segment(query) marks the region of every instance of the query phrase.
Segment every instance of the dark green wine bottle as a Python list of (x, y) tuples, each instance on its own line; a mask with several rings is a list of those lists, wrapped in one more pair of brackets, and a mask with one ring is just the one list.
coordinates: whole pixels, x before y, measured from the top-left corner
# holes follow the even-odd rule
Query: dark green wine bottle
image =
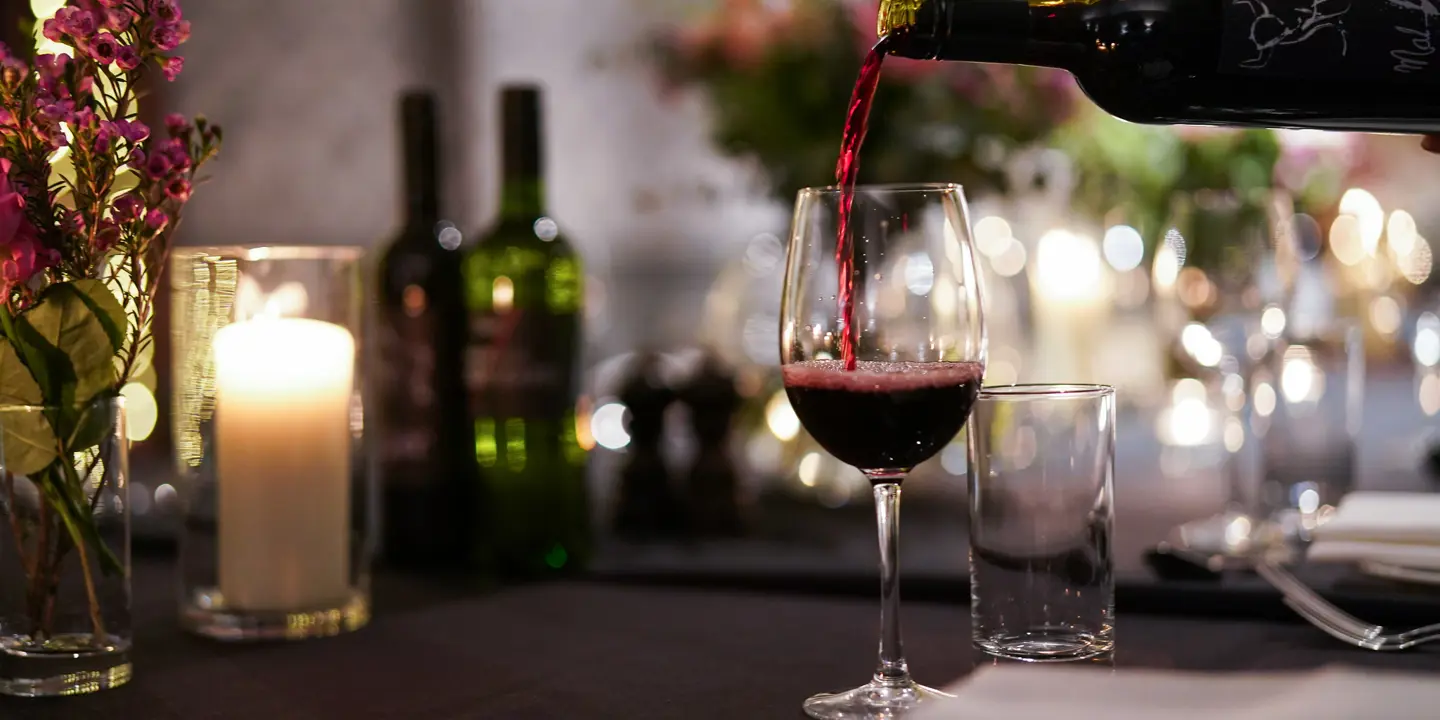
[(1440, 64), (1434, 3), (1424, 0), (882, 0), (877, 30), (886, 38), (883, 52), (909, 58), (1043, 66), (1067, 69), (1096, 104), (1117, 117), (1140, 123), (1226, 125), (1408, 133), (1440, 133)]
[(483, 522), (477, 524), (476, 542), (491, 554), (497, 570), (509, 577), (532, 577), (582, 569), (589, 558), (592, 543), (585, 485), (586, 452), (577, 436), (578, 358), (581, 349), (583, 278), (580, 258), (545, 212), (543, 157), (544, 130), (540, 91), (533, 87), (511, 86), (502, 90), (503, 182), (499, 220), (466, 252), (462, 265), (470, 320), (466, 364), (466, 382), (475, 456), (486, 483)]
[(461, 232), (441, 217), (436, 102), (429, 92), (411, 92), (401, 102), (405, 211), (404, 227), (381, 258), (378, 271), (377, 328), (378, 359), (374, 373), (376, 431), (383, 502), (381, 549), (387, 567), (408, 571), (446, 571), (462, 568), (470, 562), (467, 538), (473, 519), (467, 511), (474, 488), (474, 467), (464, 426), (467, 414), (463, 396), (463, 337), (457, 331), (466, 321), (459, 253)]

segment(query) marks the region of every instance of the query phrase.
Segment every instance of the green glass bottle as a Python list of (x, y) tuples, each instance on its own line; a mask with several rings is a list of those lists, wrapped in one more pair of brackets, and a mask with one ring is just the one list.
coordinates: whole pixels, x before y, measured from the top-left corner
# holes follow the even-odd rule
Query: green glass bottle
[(500, 219), (466, 251), (462, 264), (470, 320), (466, 364), (466, 384), (475, 455), (485, 481), (482, 522), (476, 523), (476, 540), (505, 577), (535, 577), (582, 569), (589, 558), (592, 544), (585, 484), (586, 452), (577, 434), (578, 377), (583, 303), (583, 275), (580, 258), (545, 212), (543, 172), (544, 129), (540, 90), (529, 86), (512, 86), (502, 89), (503, 167)]

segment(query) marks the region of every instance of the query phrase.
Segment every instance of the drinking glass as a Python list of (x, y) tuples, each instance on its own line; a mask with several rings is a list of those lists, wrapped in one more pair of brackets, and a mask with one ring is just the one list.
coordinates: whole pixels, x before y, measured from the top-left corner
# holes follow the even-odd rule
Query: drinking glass
[(974, 647), (994, 656), (1034, 662), (1109, 658), (1113, 651), (1113, 472), (1115, 436), (1115, 393), (1111, 387), (1087, 385), (1035, 385), (986, 388), (981, 394), (968, 427), (972, 636)]
[[(904, 659), (900, 632), (897, 557), (898, 518), (902, 481), (908, 471), (947, 445), (961, 430), (978, 393), (986, 359), (986, 338), (966, 204), (959, 185), (858, 186), (852, 198), (838, 188), (805, 189), (799, 193), (790, 240), (781, 315), (781, 363), (788, 397), (802, 423), (818, 443), (838, 459), (861, 470), (873, 484), (879, 532), (882, 607), (879, 661), (871, 682), (851, 691), (813, 696), (804, 709), (813, 718), (899, 718), (918, 705), (945, 695), (913, 682)], [(846, 243), (839, 236), (843, 207), (850, 210)], [(846, 357), (847, 339), (855, 362)]]

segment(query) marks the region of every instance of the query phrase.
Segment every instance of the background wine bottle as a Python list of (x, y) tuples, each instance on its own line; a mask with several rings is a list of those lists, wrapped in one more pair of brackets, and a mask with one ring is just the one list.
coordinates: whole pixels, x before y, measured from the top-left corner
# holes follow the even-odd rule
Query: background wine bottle
[(1099, 107), (1120, 118), (1142, 123), (1207, 124), (1395, 132), (1440, 132), (1440, 27), (1430, 0), (884, 0), (878, 24), (888, 54), (912, 58), (1049, 66), (1069, 70)]
[(470, 321), (466, 375), (474, 453), (486, 481), (487, 511), (477, 542), (488, 547), (498, 570), (507, 576), (533, 576), (582, 568), (590, 554), (591, 537), (585, 487), (586, 454), (577, 437), (576, 412), (583, 290), (580, 258), (545, 212), (543, 169), (544, 129), (540, 90), (527, 86), (510, 86), (502, 89), (503, 163), (501, 206), (498, 222), (464, 253), (463, 270)]
[(459, 253), (460, 231), (441, 219), (435, 100), (429, 93), (406, 93), (401, 102), (405, 213), (404, 228), (380, 259), (377, 323), (378, 359), (375, 370), (376, 411), (383, 512), (382, 555), (389, 566), (405, 569), (457, 568), (469, 562), (467, 537), (473, 513), (467, 512), (474, 480), (467, 434), (462, 375), (465, 312)]

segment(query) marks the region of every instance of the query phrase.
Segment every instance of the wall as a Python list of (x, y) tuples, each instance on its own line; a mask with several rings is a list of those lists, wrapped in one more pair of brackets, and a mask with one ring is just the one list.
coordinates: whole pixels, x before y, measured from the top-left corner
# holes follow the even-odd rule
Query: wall
[[(742, 164), (719, 158), (709, 149), (704, 102), (692, 93), (664, 96), (642, 51), (648, 33), (666, 19), (663, 4), (639, 0), (188, 0), (183, 5), (195, 31), (185, 47), (186, 71), (165, 93), (166, 105), (185, 112), (203, 111), (226, 126), (226, 152), (190, 209), (182, 241), (188, 244), (275, 242), (378, 245), (398, 227), (399, 174), (394, 102), (403, 87), (428, 83), (439, 87), (444, 105), (450, 176), (448, 206), (462, 228), (480, 228), (494, 210), (497, 145), (493, 98), (504, 81), (538, 81), (548, 89), (550, 200), (554, 214), (587, 258), (603, 313), (596, 318), (619, 348), (641, 341), (680, 343), (695, 335), (701, 298), (717, 268), (758, 232), (783, 229), (788, 214), (754, 193), (755, 179)], [(655, 317), (657, 295), (666, 297), (665, 312)]]

